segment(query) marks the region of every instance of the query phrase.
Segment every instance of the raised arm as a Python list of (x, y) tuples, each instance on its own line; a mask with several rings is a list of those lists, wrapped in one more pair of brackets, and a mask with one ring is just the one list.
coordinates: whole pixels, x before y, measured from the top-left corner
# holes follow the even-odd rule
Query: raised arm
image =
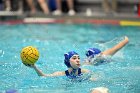
[(60, 72), (60, 71), (52, 73), (53, 74), (44, 74), (40, 69), (35, 66), (37, 65), (33, 65), (32, 67), (36, 72), (38, 75), (39, 76), (51, 77), (58, 76), (64, 76), (65, 74), (65, 72)]
[(129, 40), (127, 36), (125, 36), (124, 40), (123, 40), (119, 43), (113, 47), (109, 49), (102, 52), (103, 55), (111, 55), (112, 56), (113, 55), (122, 48), (129, 42)]

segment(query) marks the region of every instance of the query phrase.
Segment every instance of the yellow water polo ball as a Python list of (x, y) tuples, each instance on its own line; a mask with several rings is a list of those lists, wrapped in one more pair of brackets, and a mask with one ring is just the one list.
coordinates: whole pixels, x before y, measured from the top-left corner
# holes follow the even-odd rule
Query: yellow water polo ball
[(38, 60), (39, 56), (39, 51), (37, 50), (38, 49), (32, 46), (28, 46), (24, 48), (23, 48), (20, 55), (21, 59), (23, 64), (28, 65), (32, 65)]

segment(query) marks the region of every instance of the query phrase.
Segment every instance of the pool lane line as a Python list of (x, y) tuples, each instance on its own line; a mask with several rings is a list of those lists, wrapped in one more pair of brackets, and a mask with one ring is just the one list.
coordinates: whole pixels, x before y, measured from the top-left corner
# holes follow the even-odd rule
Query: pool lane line
[(24, 23), (23, 20), (11, 20), (7, 21), (0, 21), (0, 24), (7, 24), (11, 25), (22, 24)]
[(95, 19), (89, 20), (91, 19), (87, 20), (84, 20), (86, 19), (82, 20), (78, 19), (73, 21), (76, 23), (85, 23), (98, 24), (108, 24), (115, 25), (119, 25), (119, 21), (117, 20), (109, 20), (103, 19), (97, 20), (99, 19)]
[(0, 24), (12, 24), (10, 25), (19, 24), (39, 24), (37, 23), (42, 24), (46, 24), (55, 23), (53, 24), (58, 23), (63, 23), (61, 24), (66, 23), (82, 24), (85, 23), (97, 24), (101, 25), (100, 24), (118, 25), (125, 26), (140, 26), (140, 21), (133, 21), (121, 20), (117, 20), (113, 19), (115, 20), (101, 19), (79, 19), (81, 18), (77, 19), (79, 18), (75, 19), (65, 19), (59, 18), (61, 19), (49, 18), (25, 18), (22, 20), (14, 20), (4, 21), (0, 21)]
[(63, 18), (59, 19), (47, 18), (26, 18), (22, 21), (24, 21), (24, 23), (47, 23), (45, 24), (50, 23), (76, 23), (80, 24), (78, 23), (82, 24), (84, 23), (99, 24), (106, 24), (119, 25), (119, 21), (117, 20), (106, 20), (102, 19), (104, 20), (90, 19), (61, 19)]
[(123, 26), (140, 26), (140, 21), (128, 21), (122, 20), (121, 22), (120, 20), (120, 25)]

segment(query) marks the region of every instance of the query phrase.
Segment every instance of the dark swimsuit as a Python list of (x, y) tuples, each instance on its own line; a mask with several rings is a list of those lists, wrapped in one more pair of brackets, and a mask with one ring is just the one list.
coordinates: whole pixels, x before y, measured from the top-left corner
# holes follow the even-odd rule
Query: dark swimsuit
[(65, 72), (66, 76), (73, 79), (74, 78), (78, 77), (82, 75), (81, 70), (81, 68), (78, 68), (78, 75), (74, 76), (76, 75), (71, 75), (68, 71), (67, 69)]

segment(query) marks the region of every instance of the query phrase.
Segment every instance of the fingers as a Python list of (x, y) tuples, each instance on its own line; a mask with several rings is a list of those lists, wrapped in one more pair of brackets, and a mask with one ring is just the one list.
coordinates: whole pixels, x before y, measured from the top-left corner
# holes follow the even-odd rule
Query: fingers
[(33, 65), (29, 64), (22, 63), (26, 66), (29, 67), (33, 67)]

